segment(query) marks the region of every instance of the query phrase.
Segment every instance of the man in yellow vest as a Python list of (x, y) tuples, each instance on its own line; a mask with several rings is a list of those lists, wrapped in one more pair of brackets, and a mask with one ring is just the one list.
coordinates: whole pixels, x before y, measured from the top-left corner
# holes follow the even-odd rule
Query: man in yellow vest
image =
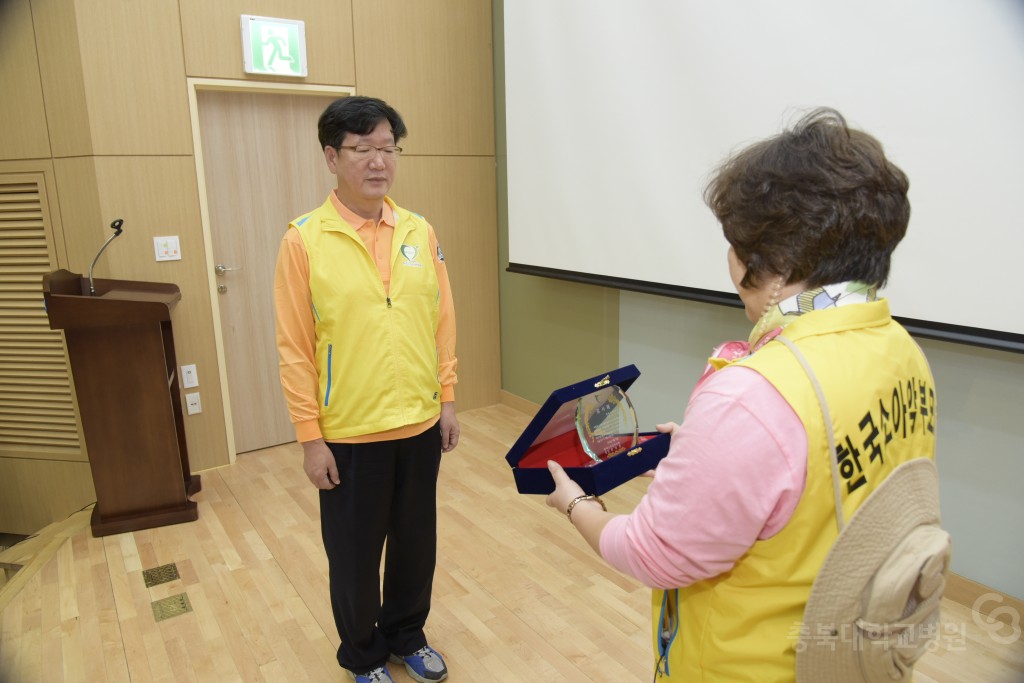
[[(909, 223), (908, 180), (871, 135), (849, 128), (839, 113), (828, 109), (811, 112), (792, 129), (741, 151), (718, 169), (705, 194), (729, 244), (727, 266), (753, 329), (748, 339), (719, 346), (688, 402), (683, 423), (658, 426), (673, 433), (670, 447), (640, 505), (629, 515), (613, 515), (571, 481), (556, 463), (548, 464), (557, 485), (547, 502), (568, 516), (586, 540), (612, 565), (653, 587), (653, 641), (657, 680), (720, 682), (862, 681), (853, 657), (814, 653), (825, 677), (800, 677), (797, 652), (809, 643), (847, 652), (859, 647), (859, 635), (839, 623), (809, 623), (805, 611), (814, 584), (842, 526), (902, 464), (934, 458), (936, 418), (934, 381), (921, 349), (890, 314), (888, 302), (876, 294), (888, 277), (891, 255)], [(885, 536), (896, 525), (895, 514), (878, 527), (876, 548), (861, 548), (884, 556), (892, 545)], [(934, 552), (948, 558), (944, 544)], [(909, 616), (900, 604), (895, 615)], [(895, 492), (910, 498), (911, 488)], [(883, 680), (905, 680), (888, 673)], [(927, 565), (943, 571), (941, 561)]]
[[(415, 680), (428, 683), (448, 677), (442, 656), (427, 644), (423, 628), (429, 612), (436, 553), (436, 485), (442, 453), (456, 448), (460, 432), (454, 405), (456, 374), (454, 307), (444, 257), (431, 225), (421, 216), (400, 207), (387, 195), (395, 177), (406, 127), (398, 112), (380, 99), (352, 96), (332, 102), (319, 118), (318, 135), (328, 168), (337, 177), (337, 187), (320, 207), (292, 221), (281, 244), (275, 277), (275, 301), (281, 384), (304, 456), (304, 470), (320, 496), (322, 536), (329, 561), (331, 604), (341, 640), (337, 660), (358, 683), (392, 682), (386, 662), (401, 663)], [(381, 599), (379, 568), (385, 540), (387, 549)]]

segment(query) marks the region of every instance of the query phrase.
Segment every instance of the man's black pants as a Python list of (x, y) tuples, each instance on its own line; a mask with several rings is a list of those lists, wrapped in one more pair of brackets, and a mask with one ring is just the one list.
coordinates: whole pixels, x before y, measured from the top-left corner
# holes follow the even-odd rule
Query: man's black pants
[[(332, 490), (320, 490), (322, 536), (329, 563), (330, 594), (333, 612), (341, 643), (336, 657), (341, 666), (359, 674), (384, 664), (389, 654), (408, 655), (427, 644), (423, 629), (429, 611), (436, 556), (436, 488), (441, 456), (440, 426), (435, 425), (419, 435), (399, 440), (359, 444), (328, 443), (337, 463), (341, 483)], [(387, 539), (382, 600), (380, 585), (380, 558)]]

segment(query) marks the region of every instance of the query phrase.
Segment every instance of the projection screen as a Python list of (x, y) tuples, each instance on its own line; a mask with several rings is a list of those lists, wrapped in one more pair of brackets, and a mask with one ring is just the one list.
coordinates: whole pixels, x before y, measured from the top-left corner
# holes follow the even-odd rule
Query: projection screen
[(1013, 0), (866, 0), (856, 3), (824, 3), (817, 1), (505, 0), (504, 18), (509, 240), (509, 270), (727, 304), (737, 301), (726, 271), (726, 241), (701, 196), (710, 171), (733, 150), (778, 132), (817, 105), (837, 108), (852, 125), (874, 134), (911, 179), (912, 218), (907, 236), (896, 251), (886, 295), (896, 315), (917, 334), (1024, 352), (1024, 306), (1018, 298), (1024, 238), (1018, 200), (1024, 189), (1024, 3)]

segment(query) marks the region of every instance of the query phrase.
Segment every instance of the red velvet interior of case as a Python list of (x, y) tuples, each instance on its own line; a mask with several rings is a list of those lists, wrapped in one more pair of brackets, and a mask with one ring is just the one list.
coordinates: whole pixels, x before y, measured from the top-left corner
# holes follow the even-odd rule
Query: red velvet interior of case
[[(528, 468), (547, 467), (547, 460), (553, 460), (564, 468), (589, 466), (596, 463), (583, 449), (578, 436), (576, 432), (567, 432), (553, 438), (530, 447), (518, 464), (519, 467)], [(642, 443), (658, 434), (641, 434), (638, 443)], [(629, 441), (628, 437), (623, 437), (624, 447)]]
[(552, 460), (565, 467), (577, 467), (584, 466), (594, 461), (584, 452), (578, 436), (575, 432), (570, 431), (530, 447), (518, 464), (519, 467), (547, 467), (547, 460)]

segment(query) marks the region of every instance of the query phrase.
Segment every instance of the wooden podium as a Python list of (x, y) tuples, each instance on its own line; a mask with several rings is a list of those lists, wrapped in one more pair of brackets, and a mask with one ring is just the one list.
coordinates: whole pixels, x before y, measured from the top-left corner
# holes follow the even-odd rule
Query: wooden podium
[(43, 276), (43, 295), (51, 328), (64, 330), (97, 499), (91, 520), (93, 535), (100, 536), (197, 520), (197, 505), (188, 498), (201, 489), (200, 476), (191, 474), (186, 445), (170, 314), (182, 295), (175, 284), (101, 279), (94, 279), (96, 293), (91, 296), (88, 279), (63, 269)]

